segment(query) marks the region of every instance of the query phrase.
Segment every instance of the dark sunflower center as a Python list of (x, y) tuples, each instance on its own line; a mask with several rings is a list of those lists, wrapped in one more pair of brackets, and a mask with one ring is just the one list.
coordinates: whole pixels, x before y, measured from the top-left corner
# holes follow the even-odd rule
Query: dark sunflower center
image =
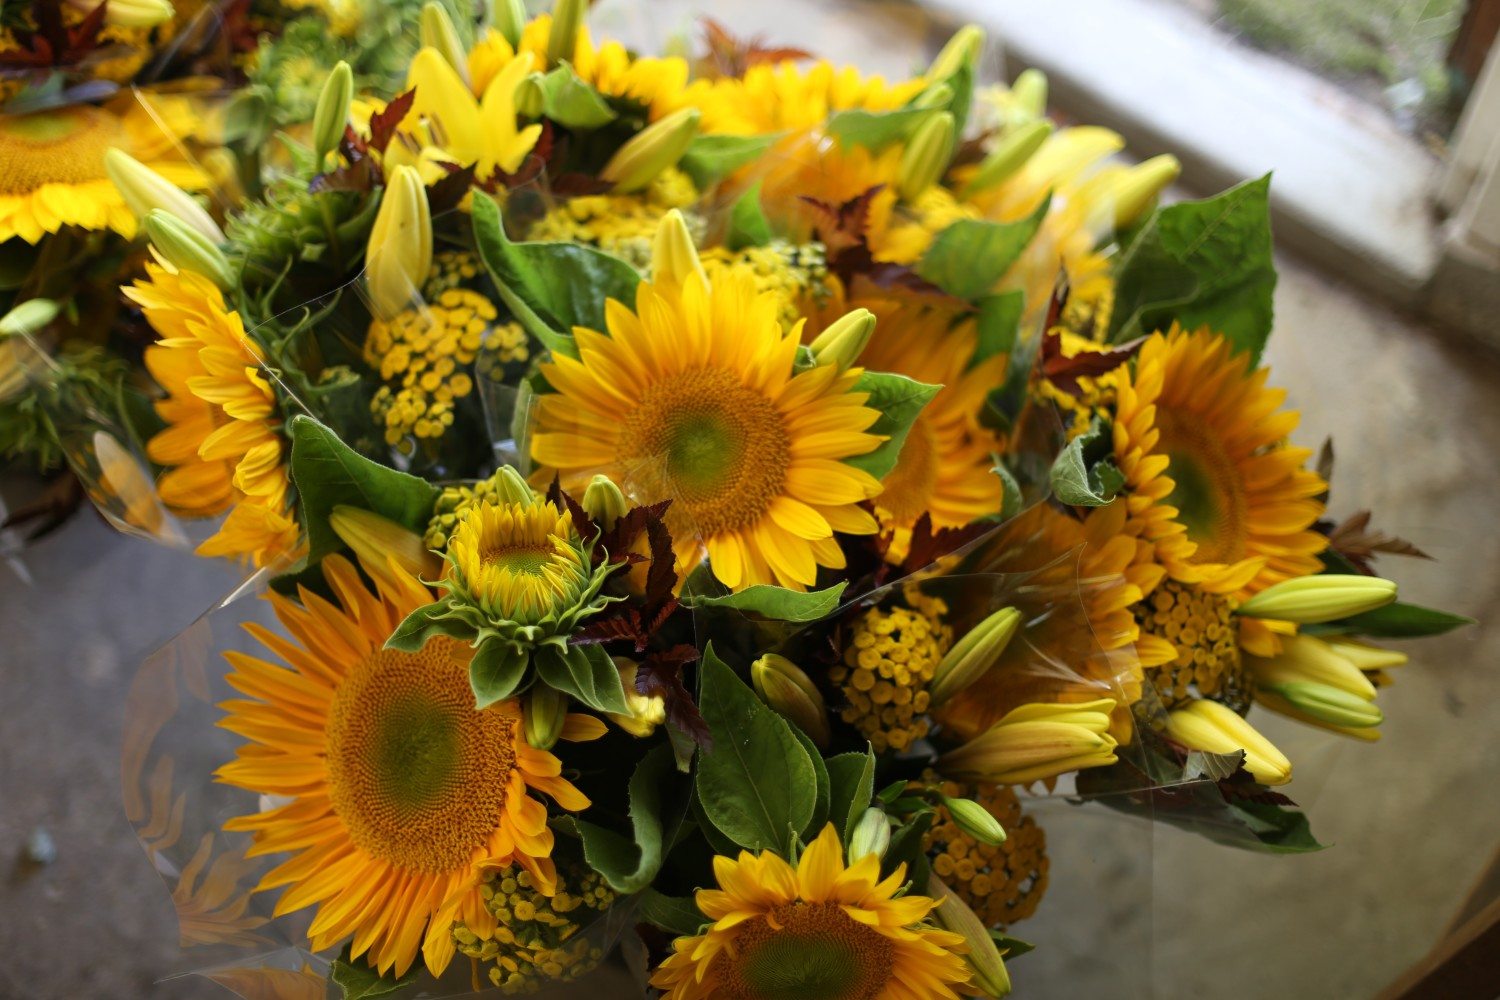
[(1168, 411), (1161, 411), (1157, 420), (1161, 435), (1159, 449), (1169, 457), (1170, 464), (1166, 474), (1174, 481), (1174, 488), (1165, 501), (1178, 510), (1178, 520), (1186, 527), (1189, 538), (1199, 546), (1198, 559), (1205, 562), (1231, 562), (1244, 557), (1246, 531), (1246, 504), (1243, 484), (1236, 464), (1218, 439), (1200, 425), (1178, 418)]
[(0, 120), (0, 195), (26, 194), (48, 183), (70, 184), (103, 179), (107, 176), (104, 166), (104, 154), (111, 145), (125, 145), (118, 122), (106, 112), (87, 107), (74, 107), (19, 116), (3, 116)]
[(891, 939), (855, 921), (835, 903), (793, 903), (776, 908), (769, 917), (746, 922), (736, 937), (734, 951), (718, 957), (722, 995), (729, 1000), (875, 1000), (889, 983), (895, 951)]

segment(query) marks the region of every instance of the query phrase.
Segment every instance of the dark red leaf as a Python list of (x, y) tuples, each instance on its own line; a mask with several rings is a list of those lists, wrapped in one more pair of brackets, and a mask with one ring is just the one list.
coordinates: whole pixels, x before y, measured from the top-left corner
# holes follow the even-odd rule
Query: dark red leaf
[(475, 166), (460, 167), (455, 165), (445, 165), (447, 172), (445, 176), (427, 188), (430, 215), (435, 219), (442, 214), (457, 209), (474, 184)]
[(1043, 334), (1039, 362), (1040, 373), (1064, 393), (1075, 394), (1079, 391), (1079, 378), (1096, 377), (1112, 371), (1132, 358), (1139, 350), (1146, 338), (1138, 338), (1127, 343), (1097, 351), (1082, 351), (1073, 357), (1067, 357), (1062, 350), (1062, 337), (1056, 328), (1050, 327)]
[(812, 54), (800, 48), (767, 46), (763, 36), (756, 36), (746, 39), (737, 38), (721, 24), (712, 18), (703, 17), (705, 39), (708, 49), (707, 61), (718, 76), (740, 77), (753, 65), (812, 58)]
[(902, 564), (903, 576), (931, 565), (944, 556), (961, 548), (968, 543), (994, 529), (994, 524), (980, 522), (957, 528), (946, 528), (933, 532), (930, 515), (925, 512), (913, 526), (908, 553)]
[(383, 153), (396, 133), (396, 129), (409, 112), (414, 101), (415, 87), (392, 99), (385, 109), (371, 116), (368, 144), (370, 148)]
[(1429, 559), (1433, 558), (1408, 540), (1368, 528), (1372, 515), (1369, 510), (1360, 510), (1351, 515), (1329, 533), (1329, 546), (1366, 574), (1374, 575), (1373, 562), (1378, 554), (1402, 555), (1414, 558)]
[(698, 659), (698, 650), (690, 645), (680, 644), (665, 650), (652, 653), (640, 662), (636, 676), (637, 692), (648, 697), (659, 696), (663, 698), (668, 722), (687, 734), (700, 746), (707, 750), (712, 748), (712, 737), (709, 729), (682, 678), (683, 666)]

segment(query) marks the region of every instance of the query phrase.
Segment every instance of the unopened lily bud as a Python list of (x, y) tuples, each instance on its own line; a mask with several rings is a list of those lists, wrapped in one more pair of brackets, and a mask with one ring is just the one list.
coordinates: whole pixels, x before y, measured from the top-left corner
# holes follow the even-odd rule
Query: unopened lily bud
[(943, 805), (947, 808), (955, 823), (961, 830), (978, 842), (992, 846), (996, 846), (1006, 841), (1007, 835), (998, 819), (982, 804), (971, 799), (945, 796), (941, 797)]
[(1048, 98), (1048, 81), (1044, 72), (1035, 68), (1029, 68), (1018, 75), (1010, 89), (1012, 100), (1019, 113), (1022, 122), (1045, 117)]
[(545, 113), (546, 97), (543, 83), (545, 78), (541, 73), (531, 73), (518, 84), (513, 96), (514, 106), (518, 115), (525, 118), (540, 118)]
[(1295, 714), (1335, 728), (1367, 729), (1378, 726), (1383, 720), (1383, 714), (1374, 702), (1341, 689), (1313, 682), (1291, 682), (1267, 685), (1258, 690), (1257, 697), (1265, 706), (1276, 710), (1293, 709)]
[(1376, 692), (1374, 686), (1361, 670), (1322, 639), (1305, 635), (1295, 635), (1282, 638), (1280, 653), (1271, 657), (1246, 656), (1246, 660), (1258, 683), (1271, 685), (1288, 683), (1311, 682), (1339, 689), (1363, 699), (1374, 699)]
[(442, 572), (442, 560), (426, 547), (420, 535), (393, 521), (371, 511), (348, 505), (337, 505), (330, 514), (329, 522), (335, 533), (353, 552), (368, 574), (393, 586), (400, 582), (400, 576), (392, 570), (393, 566), (421, 580), (436, 581)]
[(513, 49), (519, 46), (527, 19), (526, 12), (523, 0), (497, 0), (492, 6), (491, 17), (492, 26), (503, 36)]
[(684, 284), (693, 273), (706, 280), (706, 276), (691, 233), (681, 212), (674, 208), (665, 214), (658, 225), (653, 240), (651, 263), (652, 280), (659, 283)]
[(609, 531), (628, 509), (629, 505), (622, 491), (611, 479), (602, 475), (595, 475), (586, 488), (582, 500), (582, 506), (586, 513), (605, 531)]
[(625, 731), (638, 738), (649, 737), (658, 726), (666, 722), (665, 701), (660, 695), (647, 696), (640, 693), (636, 683), (639, 665), (635, 662), (623, 657), (614, 657), (613, 661), (619, 674), (630, 713), (608, 713), (608, 718)]
[(43, 298), (32, 298), (16, 305), (0, 319), (0, 338), (33, 333), (44, 328), (52, 322), (61, 310), (60, 304), (54, 300)]
[(926, 894), (939, 903), (932, 913), (935, 920), (942, 928), (963, 938), (965, 946), (963, 957), (971, 972), (969, 986), (992, 998), (1004, 997), (1011, 992), (1011, 983), (1001, 954), (986, 925), (963, 900), (951, 891), (936, 874), (930, 873)]
[[(125, 28), (148, 28), (168, 22), (175, 16), (174, 5), (168, 0), (108, 0), (104, 15), (105, 23), (110, 26)], [(92, 10), (99, 4), (88, 4), (87, 9)]]
[(826, 746), (831, 736), (825, 701), (807, 674), (787, 658), (778, 654), (766, 654), (752, 664), (751, 677), (754, 688), (764, 702), (794, 723), (820, 747)]
[(500, 466), (492, 478), (498, 501), (502, 503), (529, 506), (536, 502), (537, 497), (534, 491), (521, 474), (511, 465)]
[(117, 148), (110, 148), (105, 155), (106, 171), (134, 216), (142, 220), (154, 209), (160, 209), (180, 219), (199, 232), (215, 246), (225, 243), (224, 233), (204, 208), (187, 193), (149, 167)]
[(968, 24), (958, 30), (947, 42), (929, 66), (925, 76), (932, 80), (943, 80), (951, 76), (965, 65), (972, 67), (976, 64), (983, 49), (986, 37), (985, 31), (976, 24)]
[(336, 149), (346, 129), (353, 92), (353, 76), (351, 68), (346, 61), (340, 60), (330, 73), (320, 93), (315, 112), (312, 138), (314, 151), (320, 165), (325, 157)]
[(1022, 125), (1006, 133), (981, 163), (965, 187), (965, 195), (971, 195), (996, 187), (1016, 174), (1047, 140), (1054, 130), (1052, 123), (1044, 119), (1038, 119)]
[(583, 26), (588, 6), (588, 0), (556, 0), (552, 12), (552, 21), (547, 43), (547, 58), (549, 67), (565, 60), (571, 61), (574, 57), (578, 36)]
[(432, 229), (429, 206), (424, 185), (416, 168), (404, 164), (395, 166), (388, 180), (370, 236), (366, 255), (368, 288), (374, 310), (381, 318), (390, 319), (406, 308), (426, 280), (431, 267), (432, 255)]
[(916, 109), (945, 108), (949, 106), (954, 96), (953, 88), (946, 83), (938, 83), (925, 89), (912, 100), (909, 107)]
[(1000, 784), (1025, 784), (1076, 770), (1115, 763), (1117, 742), (1108, 732), (1114, 699), (1103, 699), (1074, 705), (1033, 703), (1014, 709), (983, 733), (940, 758), (938, 768), (943, 774), (963, 780), (984, 781)]
[(236, 285), (229, 261), (220, 248), (212, 244), (197, 231), (175, 216), (159, 209), (153, 209), (146, 217), (144, 227), (152, 247), (160, 257), (177, 269), (201, 275), (209, 279), (221, 290), (228, 290)]
[(1397, 596), (1397, 585), (1392, 581), (1361, 575), (1321, 574), (1287, 580), (1267, 588), (1243, 603), (1237, 610), (1240, 615), (1306, 624), (1317, 624), (1341, 619), (1380, 608), (1395, 601)]
[(948, 111), (935, 112), (918, 126), (903, 151), (898, 174), (897, 191), (904, 200), (912, 201), (941, 179), (946, 170), (953, 151), (956, 124), (954, 116)]
[(891, 839), (891, 825), (889, 819), (882, 809), (869, 808), (864, 813), (851, 836), (848, 853), (848, 863), (851, 865), (868, 856), (883, 857)]
[(872, 312), (864, 308), (856, 308), (841, 317), (822, 331), (808, 347), (819, 365), (833, 365), (841, 372), (846, 371), (855, 364), (873, 336), (877, 320)]
[(612, 184), (616, 192), (628, 193), (644, 189), (662, 172), (678, 163), (697, 134), (701, 115), (697, 108), (683, 108), (664, 117), (644, 129), (621, 146), (600, 172), (601, 179)]
[(467, 86), (470, 82), (467, 61), (467, 51), (448, 12), (439, 0), (428, 0), (421, 10), (419, 22), (419, 36), (420, 46), (434, 48), (460, 77)]
[(563, 730), (568, 713), (569, 699), (567, 695), (545, 684), (537, 683), (529, 692), (523, 707), (523, 719), (526, 741), (532, 747), (539, 750), (547, 750), (556, 744)]
[(1369, 643), (1346, 637), (1331, 637), (1325, 640), (1334, 652), (1346, 659), (1362, 671), (1376, 671), (1405, 665), (1409, 659), (1408, 655), (1400, 651), (1379, 647)]
[(1005, 608), (993, 613), (969, 631), (953, 646), (936, 667), (928, 688), (932, 706), (937, 707), (987, 673), (999, 659), (1018, 630), (1022, 616), (1017, 608)]
[(1238, 714), (1218, 702), (1207, 700), (1195, 700), (1185, 707), (1167, 713), (1167, 732), (1187, 748), (1225, 755), (1244, 750), (1246, 769), (1256, 780), (1268, 785), (1283, 785), (1291, 779), (1292, 764), (1282, 753)]
[(1160, 192), (1174, 182), (1181, 172), (1181, 164), (1174, 155), (1162, 154), (1125, 170), (1109, 191), (1114, 203), (1115, 225), (1117, 229), (1127, 228), (1147, 212), (1155, 203)]

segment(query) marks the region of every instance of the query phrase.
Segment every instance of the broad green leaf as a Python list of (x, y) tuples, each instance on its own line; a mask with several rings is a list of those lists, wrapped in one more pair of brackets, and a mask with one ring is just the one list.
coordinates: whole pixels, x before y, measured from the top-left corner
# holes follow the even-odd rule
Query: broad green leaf
[(407, 652), (418, 652), (433, 638), (439, 635), (473, 640), (473, 629), (458, 619), (442, 617), (447, 608), (446, 601), (438, 601), (417, 608), (408, 615), (386, 641), (385, 648)]
[[(1272, 853), (1285, 854), (1309, 853), (1323, 850), (1325, 846), (1316, 840), (1311, 832), (1309, 820), (1305, 813), (1279, 805), (1246, 801), (1230, 803), (1227, 811), (1242, 823), (1259, 843), (1259, 849)], [(1242, 846), (1232, 840), (1227, 840), (1236, 846)]]
[(1243, 183), (1213, 198), (1178, 203), (1158, 210), (1141, 229), (1116, 266), (1117, 287), (1110, 341), (1121, 342), (1168, 328), (1174, 320), (1190, 331), (1204, 325), (1221, 333), (1256, 361), (1272, 328), (1274, 287), (1276, 283), (1269, 212), (1269, 175)]
[(768, 619), (800, 623), (817, 621), (828, 616), (836, 609), (845, 586), (844, 581), (824, 590), (799, 592), (772, 585), (754, 585), (738, 592), (719, 596), (685, 596), (682, 601), (683, 606), (690, 608), (718, 608), (734, 610)]
[(868, 472), (878, 479), (883, 478), (894, 468), (907, 435), (918, 414), (942, 387), (919, 382), (898, 374), (866, 371), (855, 384), (854, 391), (870, 393), (865, 406), (881, 411), (882, 415), (870, 429), (870, 433), (887, 436), (887, 440), (872, 452), (847, 459), (847, 463)]
[(1093, 507), (1101, 506), (1112, 500), (1124, 483), (1124, 477), (1111, 458), (1111, 433), (1109, 424), (1096, 420), (1088, 431), (1073, 439), (1056, 458), (1050, 472), (1050, 481), (1054, 494), (1066, 505)]
[(934, 813), (927, 811), (914, 816), (893, 830), (890, 843), (882, 859), (882, 877), (888, 877), (900, 865), (905, 863), (908, 882), (918, 887), (924, 887), (927, 882), (929, 868), (924, 842), (926, 834), (931, 825)]
[(753, 136), (721, 135), (700, 135), (693, 139), (678, 165), (689, 176), (700, 191), (704, 190), (742, 166), (757, 160), (780, 138), (780, 132)]
[(703, 652), (700, 709), (713, 735), (713, 750), (700, 753), (695, 786), (706, 818), (721, 832), (745, 849), (788, 851), (791, 836), (808, 826), (817, 804), (817, 777), (813, 763), (785, 720), (761, 703), (748, 686), (716, 656), (711, 645)]
[(1340, 631), (1377, 638), (1413, 638), (1440, 635), (1462, 626), (1475, 624), (1476, 620), (1469, 617), (1407, 603), (1395, 602), (1384, 607), (1332, 623), (1332, 627)]
[(469, 677), (476, 700), (476, 709), (483, 709), (510, 697), (520, 688), (531, 659), (528, 652), (502, 640), (492, 639), (480, 644), (469, 664)]
[(350, 960), (350, 948), (347, 944), (341, 953), (332, 963), (330, 972), (333, 983), (339, 987), (343, 1000), (372, 1000), (393, 995), (414, 983), (420, 970), (415, 966), (401, 977), (383, 977), (363, 960)]
[(665, 895), (652, 888), (647, 888), (637, 898), (639, 916), (648, 923), (677, 936), (695, 936), (708, 921), (698, 909), (694, 900), (689, 897), (674, 897)]
[(544, 116), (572, 129), (586, 130), (600, 127), (618, 118), (616, 113), (593, 87), (581, 80), (570, 64), (563, 63), (542, 77), (543, 109)]
[(872, 111), (857, 109), (839, 111), (828, 117), (826, 131), (845, 148), (855, 145), (878, 151), (891, 143), (907, 139), (915, 128), (936, 109), (919, 108), (907, 108), (884, 111)]
[(630, 838), (579, 818), (576, 823), (583, 845), (585, 859), (619, 894), (633, 894), (648, 887), (660, 869), (664, 850), (664, 817), (677, 782), (670, 748), (663, 743), (652, 749), (637, 765), (629, 783), (629, 813), (633, 834)]
[(546, 242), (512, 242), (505, 234), (500, 209), (495, 200), (482, 192), (475, 192), (472, 206), (473, 226), (477, 246), (501, 297), (516, 319), (549, 350), (574, 357), (578, 354), (570, 332), (575, 325), (604, 331), (604, 302), (611, 298), (633, 307), (640, 276), (630, 265), (608, 254), (579, 244)]
[(1024, 497), (1019, 482), (1001, 460), (992, 469), (1002, 482), (1002, 503), (1000, 513), (1001, 521), (1008, 520), (1019, 512), (1024, 501)]
[(1009, 223), (992, 222), (980, 220), (961, 220), (952, 224), (938, 234), (915, 268), (918, 275), (957, 297), (971, 301), (979, 301), (990, 293), (1001, 277), (1007, 272), (1034, 237), (1050, 206), (1048, 197), (1029, 218)]
[(1035, 950), (1035, 945), (1007, 935), (1004, 931), (990, 930), (990, 936), (1005, 959), (1013, 959)]
[(838, 829), (844, 842), (847, 843), (865, 812), (872, 804), (874, 793), (875, 760), (872, 753), (866, 751), (840, 754), (828, 759), (826, 765), (829, 777), (830, 793), (829, 817)]
[(725, 242), (728, 249), (736, 251), (752, 246), (760, 246), (770, 242), (774, 234), (762, 208), (760, 199), (761, 185), (758, 181), (754, 186), (738, 198), (732, 208)]
[(617, 668), (600, 646), (593, 644), (561, 647), (555, 644), (548, 644), (538, 649), (535, 659), (539, 679), (544, 683), (577, 699), (585, 705), (598, 711), (626, 714), (630, 712)]
[(807, 825), (800, 833), (803, 840), (808, 843), (817, 835), (830, 820), (830, 778), (825, 761), (814, 742), (798, 726), (792, 725), (791, 731), (806, 752), (814, 769), (816, 781), (816, 795), (813, 813)]
[(341, 441), (332, 430), (308, 416), (298, 414), (289, 423), (291, 442), (291, 475), (297, 490), (302, 519), (307, 531), (309, 548), (307, 562), (310, 566), (329, 553), (344, 547), (328, 520), (335, 506), (348, 505), (373, 512), (416, 532), (424, 531), (438, 494), (437, 488), (420, 478), (394, 470), (358, 454)]
[(976, 322), (978, 341), (974, 354), (969, 363), (971, 367), (999, 354), (1009, 354), (1016, 344), (1024, 307), (1024, 293), (1018, 289), (1008, 292), (987, 296), (980, 300)]

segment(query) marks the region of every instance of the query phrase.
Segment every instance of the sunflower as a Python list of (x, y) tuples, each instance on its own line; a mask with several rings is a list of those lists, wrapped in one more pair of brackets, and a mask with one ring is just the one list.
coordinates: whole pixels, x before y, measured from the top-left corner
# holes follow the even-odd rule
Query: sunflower
[(127, 238), (135, 234), (137, 221), (105, 171), (105, 152), (113, 146), (131, 153), (172, 183), (191, 191), (207, 185), (208, 178), (194, 167), (171, 155), (163, 146), (159, 127), (133, 98), (101, 107), (74, 105), (19, 115), (0, 115), (0, 242), (18, 237), (32, 244), (68, 225), (91, 230), (109, 229)]
[[(252, 855), (292, 854), (261, 879), (257, 891), (285, 888), (275, 915), (318, 906), (307, 934), (318, 952), (352, 935), (352, 956), (366, 955), (376, 969), (404, 974), (421, 950), (428, 969), (439, 975), (455, 953), (452, 925), (458, 919), (471, 929), (493, 930), (494, 921), (481, 892), (483, 869), (517, 864), (529, 873), (544, 894), (554, 892), (553, 838), (540, 792), (573, 812), (588, 807), (588, 799), (561, 775), (558, 758), (527, 745), (517, 703), (507, 702), (476, 712), (468, 677), (469, 646), (444, 636), (431, 641), (417, 654), (384, 649), (384, 642), (408, 613), (434, 599), (427, 587), (392, 561), (369, 590), (352, 562), (330, 555), (321, 565), (336, 602), (302, 591), (300, 604), (274, 593), (269, 599), (290, 640), (252, 622), (245, 628), (286, 664), (232, 651), (229, 683), (247, 697), (222, 703), (227, 715), (219, 725), (250, 740), (216, 775), (218, 781), (290, 802), (229, 821), (224, 828), (253, 833)], [(602, 722), (570, 714), (563, 736), (589, 740), (603, 734)]]
[(702, 127), (706, 133), (756, 135), (783, 132), (804, 132), (821, 126), (832, 112), (847, 110), (885, 111), (901, 108), (927, 84), (921, 77), (890, 84), (881, 76), (865, 76), (852, 66), (837, 68), (827, 61), (819, 61), (805, 69), (792, 60), (754, 65), (741, 76), (696, 81), (686, 89), (685, 101), (703, 112)]
[(1155, 334), (1142, 346), (1133, 371), (1120, 370), (1113, 432), (1115, 459), (1125, 477), (1132, 532), (1154, 544), (1155, 556), (1173, 580), (1241, 599), (1282, 580), (1318, 572), (1326, 538), (1312, 528), (1324, 509), (1320, 496), (1327, 491), (1322, 477), (1304, 467), (1310, 451), (1290, 445), (1286, 438), (1298, 423), (1298, 413), (1279, 409), (1286, 392), (1266, 388), (1267, 369), (1251, 370), (1249, 356), (1236, 352), (1228, 338), (1205, 330), (1190, 334), (1174, 326), (1168, 334)]
[(599, 473), (647, 498), (673, 500), (666, 515), (683, 573), (708, 555), (716, 578), (732, 588), (773, 583), (800, 590), (814, 583), (819, 565), (839, 569), (846, 564), (834, 532), (874, 533), (876, 520), (858, 505), (881, 491), (877, 479), (843, 460), (873, 451), (883, 438), (868, 432), (880, 415), (854, 387), (862, 371), (825, 365), (793, 374), (801, 327), (783, 332), (775, 295), (756, 293), (752, 275), (726, 270), (709, 282), (695, 273), (682, 285), (641, 283), (634, 312), (612, 299), (606, 306), (608, 334), (577, 328), (578, 360), (558, 354), (540, 370), (556, 393), (540, 396), (531, 448), (540, 483), (559, 473), (566, 489), (580, 491)]
[(713, 865), (719, 888), (698, 891), (697, 907), (714, 923), (701, 935), (676, 939), (673, 952), (652, 977), (652, 984), (665, 991), (665, 1000), (794, 1000), (931, 1000), (956, 997), (970, 976), (960, 952), (962, 937), (923, 924), (938, 902), (922, 895), (898, 895), (907, 878), (904, 864), (881, 882), (879, 857), (869, 853), (847, 868), (838, 835), (830, 824), (804, 852), (796, 869), (770, 851), (755, 856), (743, 851), (737, 860), (717, 855)]

